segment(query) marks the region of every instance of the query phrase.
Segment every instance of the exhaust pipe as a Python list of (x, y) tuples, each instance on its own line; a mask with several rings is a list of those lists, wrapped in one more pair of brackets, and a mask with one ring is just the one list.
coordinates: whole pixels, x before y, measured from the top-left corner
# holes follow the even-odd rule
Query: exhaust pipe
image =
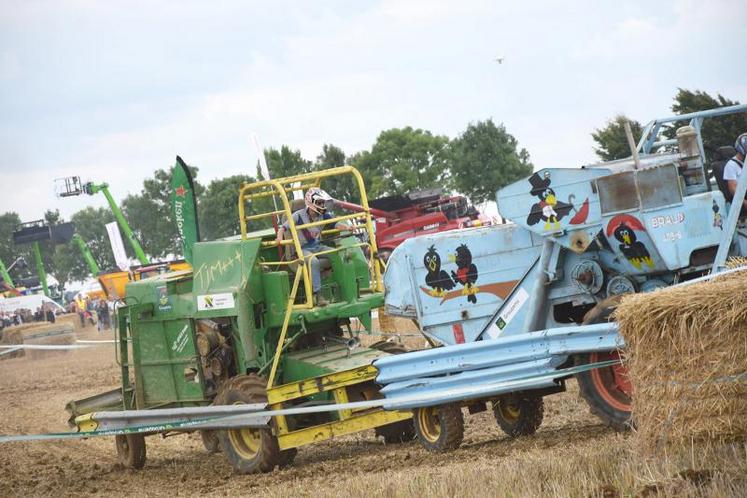
[(323, 336), (323, 340), (333, 342), (339, 344), (345, 345), (348, 350), (351, 351), (359, 347), (360, 345), (360, 340), (356, 337), (352, 337), (348, 339), (341, 337)]

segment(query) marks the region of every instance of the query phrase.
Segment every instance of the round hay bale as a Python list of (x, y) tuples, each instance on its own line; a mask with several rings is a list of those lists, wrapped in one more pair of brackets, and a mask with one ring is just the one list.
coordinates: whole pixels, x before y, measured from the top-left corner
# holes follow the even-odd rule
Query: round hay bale
[(658, 453), (662, 447), (690, 444), (694, 440), (721, 440), (747, 436), (747, 312), (747, 272), (738, 272), (704, 282), (658, 290), (652, 293), (627, 295), (614, 314), (626, 343), (626, 354), (630, 377), (634, 387), (633, 419), (636, 427), (637, 448), (645, 454)]

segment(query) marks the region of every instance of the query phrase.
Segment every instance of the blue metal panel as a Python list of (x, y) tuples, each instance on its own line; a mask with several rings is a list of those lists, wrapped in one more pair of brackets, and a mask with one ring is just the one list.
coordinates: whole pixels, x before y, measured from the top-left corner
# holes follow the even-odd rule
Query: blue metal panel
[(623, 347), (623, 341), (614, 322), (595, 325), (561, 328), (510, 336), (491, 341), (481, 341), (382, 358), (375, 361), (374, 365), (379, 371), (376, 381), (383, 386), (382, 391), (388, 402), (386, 409), (400, 409), (421, 406), (431, 406), (450, 402), (490, 396), (520, 390), (537, 389), (554, 385), (557, 379), (566, 375), (557, 368), (568, 360), (568, 355), (583, 352), (608, 351)]
[[(393, 252), (384, 279), (386, 290), (385, 306), (388, 314), (416, 317), (423, 331), (443, 345), (474, 341), (495, 311), (524, 275), (531, 264), (538, 257), (541, 240), (517, 225), (500, 225), (483, 228), (452, 231), (414, 238), (406, 241)], [(462, 260), (468, 254), (469, 264)], [(428, 268), (432, 261), (434, 268)]]
[(593, 325), (566, 327), (509, 336), (489, 341), (481, 341), (414, 352), (403, 355), (385, 357), (375, 361), (374, 365), (379, 371), (376, 381), (382, 385), (407, 380), (488, 368), (545, 358), (555, 355), (566, 355), (578, 352), (605, 351), (613, 350), (624, 346), (623, 339), (617, 333), (617, 326), (613, 322)]
[(608, 175), (610, 171), (602, 168), (588, 169), (575, 169), (549, 168), (540, 170), (526, 180), (516, 182), (498, 191), (497, 196), (498, 209), (504, 216), (521, 226), (541, 236), (552, 236), (554, 240), (564, 247), (576, 252), (584, 252), (598, 231), (601, 215), (599, 199), (593, 180), (599, 177)]

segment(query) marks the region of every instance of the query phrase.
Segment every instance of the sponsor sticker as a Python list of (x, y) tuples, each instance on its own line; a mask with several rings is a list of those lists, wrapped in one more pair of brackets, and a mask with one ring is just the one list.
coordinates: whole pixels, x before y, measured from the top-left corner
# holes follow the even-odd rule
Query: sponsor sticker
[(488, 335), (492, 338), (498, 337), (505, 328), (517, 314), (529, 297), (528, 293), (525, 289), (520, 287), (511, 298), (499, 315), (496, 321), (488, 329)]
[(172, 304), (171, 297), (168, 293), (167, 287), (166, 285), (156, 286), (155, 291), (156, 292), (158, 311), (170, 311), (172, 308)]
[(185, 324), (176, 338), (173, 342), (171, 347), (172, 351), (177, 353), (181, 353), (184, 349), (188, 341), (188, 337), (189, 325)]
[(232, 293), (219, 293), (215, 294), (197, 295), (197, 305), (198, 311), (205, 311), (225, 309), (230, 309), (235, 307), (235, 301)]

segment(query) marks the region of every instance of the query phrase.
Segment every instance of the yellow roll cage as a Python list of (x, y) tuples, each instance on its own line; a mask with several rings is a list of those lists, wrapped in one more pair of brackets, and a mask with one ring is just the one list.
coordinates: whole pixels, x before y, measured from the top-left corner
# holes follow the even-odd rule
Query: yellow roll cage
[[(370, 250), (369, 268), (372, 284), (370, 291), (383, 292), (381, 272), (382, 264), (379, 259), (374, 230), (363, 179), (359, 171), (351, 166), (342, 166), (321, 171), (245, 184), (240, 187), (238, 203), (242, 239), (248, 239), (247, 223), (256, 220), (275, 217), (278, 222), (283, 217), (288, 221), (290, 238), (279, 242), (275, 240), (262, 242), (263, 247), (273, 247), (292, 245), (295, 252), (295, 259), (273, 262), (262, 262), (268, 266), (285, 266), (298, 265), (291, 295), (294, 299), (300, 281), (306, 297), (304, 304), (292, 304), (292, 309), (308, 309), (313, 307), (313, 301), (309, 262), (310, 258), (351, 248), (368, 246)], [(360, 196), (362, 211), (298, 225), (292, 217), (291, 203), (288, 198), (288, 194), (297, 191), (303, 191), (313, 187), (319, 187), (323, 179), (351, 174), (358, 189)], [(368, 242), (362, 242), (351, 246), (335, 248), (304, 257), (297, 230), (353, 220), (360, 221), (368, 236)], [(273, 202), (275, 210), (246, 215), (246, 202), (263, 198), (270, 198), (281, 203)], [(324, 230), (323, 234), (336, 233), (340, 230)]]

